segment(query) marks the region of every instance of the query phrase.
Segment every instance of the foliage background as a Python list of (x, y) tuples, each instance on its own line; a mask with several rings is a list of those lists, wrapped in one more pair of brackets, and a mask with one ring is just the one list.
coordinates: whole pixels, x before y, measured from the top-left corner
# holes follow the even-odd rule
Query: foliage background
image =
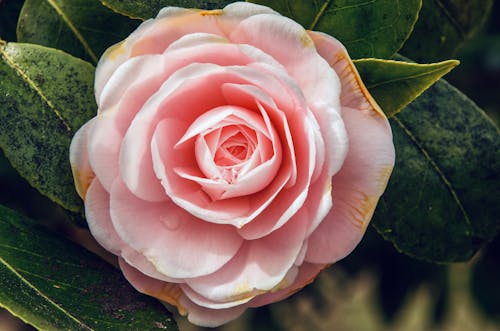
[[(500, 237), (498, 237), (469, 262), (446, 266), (421, 262), (399, 253), (370, 227), (364, 240), (354, 253), (322, 274), (315, 282), (303, 291), (284, 302), (247, 312), (244, 317), (221, 328), (225, 331), (240, 330), (332, 330), (339, 331), (362, 330), (406, 330), (411, 331), (450, 330), (500, 330), (500, 288), (497, 283), (500, 276)], [(485, 28), (465, 44), (456, 57), (462, 64), (447, 76), (447, 80), (469, 96), (499, 124), (500, 118), (500, 3), (496, 0), (491, 18)], [(19, 176), (2, 155), (0, 155), (0, 203), (18, 210), (31, 217), (44, 220), (60, 228), (64, 223), (64, 215), (56, 205), (42, 196)], [(0, 24), (2, 28), (16, 25), (16, 15), (2, 10), (8, 5), (14, 12), (22, 6), (22, 0), (0, 0)], [(0, 331), (23, 330), (32, 330), (3, 311), (0, 315)], [(180, 330), (199, 330), (178, 319)], [(62, 230), (72, 236), (79, 235), (70, 227)], [(7, 40), (16, 40), (10, 29), (10, 34), (1, 36)]]

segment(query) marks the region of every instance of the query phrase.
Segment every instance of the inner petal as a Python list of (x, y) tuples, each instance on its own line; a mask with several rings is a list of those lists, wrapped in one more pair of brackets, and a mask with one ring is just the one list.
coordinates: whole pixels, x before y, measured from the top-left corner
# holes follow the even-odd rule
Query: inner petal
[[(218, 146), (214, 156), (214, 162), (219, 166), (225, 167), (232, 166), (236, 166), (247, 160), (254, 150), (256, 146), (250, 141), (248, 141), (247, 137), (241, 132), (239, 128), (235, 127), (228, 127), (231, 129), (235, 130), (235, 132)], [(222, 130), (226, 131), (227, 127)]]

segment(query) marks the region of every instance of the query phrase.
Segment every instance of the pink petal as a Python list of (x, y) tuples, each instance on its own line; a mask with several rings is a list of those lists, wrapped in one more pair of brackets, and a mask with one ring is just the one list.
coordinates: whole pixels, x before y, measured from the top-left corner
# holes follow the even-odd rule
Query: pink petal
[(111, 75), (123, 62), (132, 57), (142, 54), (162, 53), (172, 43), (186, 35), (194, 33), (209, 33), (221, 36), (227, 35), (242, 20), (251, 16), (265, 13), (272, 14), (277, 14), (269, 8), (253, 4), (241, 3), (236, 3), (226, 6), (223, 11), (204, 11), (172, 7), (167, 7), (161, 10), (156, 19), (151, 19), (144, 22), (125, 40), (111, 47), (103, 54), (96, 69), (95, 89), (97, 102), (99, 103), (101, 91)]
[(323, 221), (310, 237), (310, 244), (306, 257), (306, 261), (321, 263), (332, 263), (344, 257), (351, 252), (361, 239), (370, 220), (380, 196), (385, 188), (394, 163), (394, 149), (390, 127), (385, 116), (367, 91), (345, 49), (337, 40), (325, 34), (317, 32), (309, 32), (319, 53), (325, 58), (340, 76), (342, 84), (341, 102), (344, 122), (350, 139), (349, 144), (349, 151), (341, 170), (333, 178), (333, 208)]
[(81, 127), (75, 134), (71, 142), (70, 149), (70, 160), (72, 172), (76, 189), (80, 197), (85, 200), (87, 191), (92, 182), (95, 177), (95, 175), (92, 169), (89, 161), (88, 146), (88, 134), (94, 125), (96, 120), (95, 117)]
[(270, 55), (280, 63), (297, 83), (303, 92), (308, 104), (313, 104), (318, 101), (329, 104), (339, 112), (340, 108), (339, 98), (340, 94), (340, 82), (338, 77), (325, 60), (317, 53), (312, 40), (304, 28), (292, 20), (278, 15), (257, 15), (244, 20), (231, 34), (229, 38), (232, 42), (252, 45)]
[(97, 104), (100, 104), (100, 97), (104, 86), (108, 81), (111, 76), (118, 67), (130, 58), (130, 53), (131, 47), (138, 38), (154, 24), (154, 20), (148, 20), (144, 22), (126, 39), (108, 48), (101, 57), (96, 67), (95, 82), (94, 86)]
[[(273, 195), (259, 205), (266, 208), (259, 208), (257, 213), (252, 214), (253, 221), (246, 224), (239, 232), (247, 239), (255, 239), (266, 235), (283, 225), (302, 205), (306, 196), (306, 189), (312, 174), (312, 168), (315, 163), (313, 159), (315, 155), (315, 142), (313, 125), (311, 117), (305, 118), (306, 112), (301, 111), (300, 95), (294, 94), (293, 85), (284, 75), (277, 70), (271, 70), (268, 77), (276, 77), (264, 85), (256, 81), (254, 86), (246, 85), (224, 85), (224, 93), (228, 102), (240, 104), (249, 107), (255, 99), (267, 107), (266, 115), (273, 116), (272, 122), (276, 130), (280, 131), (281, 141), (286, 141), (288, 146), (285, 156), (289, 155), (287, 159), (282, 162), (282, 170), (285, 170), (289, 163), (292, 167), (291, 178), (287, 183), (293, 187), (285, 192), (278, 201), (274, 202), (278, 193), (282, 191), (282, 187), (269, 190)], [(275, 91), (283, 84), (287, 84), (280, 89), (284, 91), (291, 90), (289, 95)], [(301, 170), (301, 179), (300, 183), (295, 183), (297, 176), (297, 168)], [(278, 110), (274, 101), (287, 108), (283, 111)], [(296, 158), (295, 154), (300, 155), (299, 166), (295, 168)], [(267, 73), (269, 68), (259, 63), (259, 69), (263, 69)], [(278, 97), (273, 100), (268, 98), (267, 90), (272, 95)], [(289, 125), (293, 125), (293, 129), (289, 129)], [(298, 141), (297, 146), (294, 145), (294, 141)], [(288, 169), (283, 173), (289, 174)], [(292, 131), (294, 136), (292, 141)], [(282, 99), (284, 94), (286, 98)], [(279, 174), (277, 178), (281, 178)]]
[(342, 169), (333, 178), (333, 207), (330, 212), (310, 237), (306, 261), (314, 263), (333, 263), (349, 254), (360, 241), (372, 216), (379, 198), (385, 188), (394, 164), (394, 149), (390, 127), (385, 117), (381, 117), (376, 111), (367, 112), (347, 107), (343, 109), (343, 116), (350, 140), (348, 153)]
[(306, 222), (302, 221), (308, 217), (303, 212), (299, 212), (278, 230), (263, 238), (253, 241), (246, 241), (234, 258), (219, 270), (211, 274), (197, 278), (186, 279), (186, 284), (197, 293), (209, 300), (221, 302), (239, 301), (249, 297), (253, 297), (263, 291), (267, 291), (273, 288), (282, 281), (296, 260), (302, 246), (306, 230)]
[(164, 187), (167, 193), (175, 203), (195, 216), (208, 221), (221, 224), (231, 224), (236, 216), (247, 213), (249, 206), (249, 201), (248, 197), (236, 198), (238, 199), (212, 201), (207, 194), (202, 190), (201, 186), (192, 180), (188, 180), (180, 176), (184, 174), (201, 178), (204, 176), (199, 169), (195, 166), (196, 160), (194, 153), (194, 148), (190, 148), (185, 143), (183, 148), (175, 148), (176, 143), (185, 130), (187, 125), (184, 124), (175, 119), (164, 119), (158, 125), (152, 140), (152, 145), (154, 168), (156, 173), (161, 180)]
[(146, 32), (136, 39), (131, 47), (130, 56), (132, 57), (147, 54), (159, 54), (164, 52), (168, 46), (178, 39), (186, 35), (193, 33), (206, 33), (224, 36), (224, 34), (218, 26), (217, 20), (206, 16), (200, 15), (200, 13), (194, 10), (177, 11), (174, 15), (164, 15), (171, 9), (167, 9), (160, 13), (158, 18), (154, 20), (154, 24), (152, 24)]
[[(213, 155), (208, 154), (208, 146), (198, 139), (196, 145), (196, 158), (201, 169), (208, 178), (204, 177), (198, 177), (196, 173), (191, 174), (185, 169), (180, 169), (176, 170), (177, 174), (184, 178), (195, 181), (202, 186), (207, 193), (215, 200), (224, 199), (252, 194), (261, 190), (269, 184), (274, 178), (281, 162), (281, 146), (277, 134), (272, 126), (264, 109), (259, 105), (261, 112), (261, 117), (256, 113), (243, 108), (232, 106), (225, 106), (216, 108), (202, 115), (192, 124), (183, 137), (176, 146), (180, 143), (215, 126), (220, 123), (230, 122), (226, 124), (239, 124), (247, 126), (272, 139), (272, 143), (267, 139), (263, 139), (258, 148), (264, 148), (267, 144), (271, 144), (273, 150), (272, 157), (254, 168), (241, 171), (238, 170), (239, 175), (237, 181), (233, 183), (227, 183), (212, 179), (214, 175), (221, 174), (219, 170), (213, 168), (212, 163)], [(206, 164), (211, 165), (211, 167), (204, 170)]]
[(182, 291), (179, 285), (161, 281), (147, 276), (129, 265), (120, 258), (120, 268), (129, 282), (140, 292), (154, 297), (176, 307), (181, 315), (188, 315), (188, 320), (192, 323), (200, 326), (215, 327), (228, 322), (236, 318), (243, 313), (246, 308), (245, 306), (241, 306), (225, 309), (210, 309), (197, 305), (187, 298)]
[[(120, 154), (120, 173), (130, 190), (140, 197), (147, 196), (150, 190), (149, 184), (159, 182), (153, 170), (151, 151), (150, 146), (153, 133), (158, 122), (165, 117), (175, 117), (178, 123), (186, 122), (185, 129), (201, 113), (213, 108), (225, 104), (217, 84), (211, 84), (206, 75), (218, 71), (225, 71), (222, 67), (206, 64), (194, 64), (175, 72), (148, 101), (134, 119), (129, 128), (123, 141)], [(176, 136), (175, 144), (182, 136)], [(192, 97), (195, 92), (196, 97)]]
[(309, 36), (311, 37), (318, 52), (329, 64), (334, 69), (338, 75), (342, 86), (341, 103), (342, 107), (350, 107), (356, 109), (370, 111), (374, 111), (385, 117), (380, 108), (367, 90), (359, 75), (344, 46), (336, 39), (324, 33), (313, 31), (308, 31)]
[(279, 15), (277, 12), (268, 7), (251, 3), (243, 2), (237, 2), (227, 5), (223, 10), (224, 16), (228, 19), (234, 19), (239, 21), (257, 15), (264, 14), (268, 14)]
[(134, 288), (140, 292), (154, 297), (177, 307), (180, 313), (186, 315), (186, 308), (180, 303), (180, 299), (183, 295), (182, 291), (180, 288), (179, 284), (171, 283), (147, 276), (136, 268), (127, 263), (124, 259), (120, 258), (119, 261), (119, 265), (126, 279), (131, 283)]
[[(169, 53), (164, 56), (145, 56), (129, 60), (117, 69), (105, 86), (101, 98), (100, 112), (115, 119), (114, 132), (124, 135), (133, 118), (152, 94), (159, 89), (164, 80), (177, 69), (193, 61), (211, 61), (222, 64), (244, 64), (250, 60), (239, 51), (237, 46), (218, 43), (211, 46), (201, 45), (194, 50), (190, 49), (177, 50)], [(151, 172), (149, 176), (144, 175), (145, 181), (141, 187), (141, 183), (135, 183), (134, 193), (144, 199), (152, 201), (160, 201), (165, 198), (161, 186)], [(102, 159), (101, 165), (108, 168), (117, 164), (115, 158), (121, 139), (116, 138), (112, 139), (100, 139), (96, 142), (98, 146), (105, 145), (107, 152), (103, 157), (100, 153), (93, 152), (99, 160)], [(105, 168), (102, 176), (112, 179), (102, 181), (107, 188), (114, 177), (109, 175)], [(111, 133), (104, 129), (103, 136)]]
[(325, 266), (327, 265), (321, 264), (304, 263), (299, 267), (298, 274), (292, 284), (287, 287), (277, 291), (265, 293), (256, 297), (246, 305), (249, 307), (258, 307), (269, 304), (275, 302), (283, 300), (292, 295), (305, 286), (313, 281), (320, 271), (327, 267)]
[(184, 295), (180, 300), (181, 304), (186, 308), (188, 321), (193, 324), (204, 327), (214, 328), (233, 320), (239, 317), (246, 310), (246, 306), (238, 306), (230, 308), (224, 309), (212, 309), (203, 307), (195, 304)]
[[(148, 123), (156, 123), (163, 117), (175, 116), (177, 123), (176, 128), (172, 130), (162, 138), (155, 140), (155, 149), (162, 152), (154, 156), (156, 174), (162, 181), (169, 196), (179, 205), (200, 218), (217, 223), (230, 223), (240, 226), (254, 217), (256, 210), (260, 210), (264, 203), (269, 198), (269, 193), (252, 197), (252, 201), (245, 199), (234, 202), (218, 201), (212, 202), (193, 186), (185, 185), (176, 179), (177, 175), (169, 172), (174, 168), (178, 152), (166, 146), (180, 139), (179, 133), (184, 130), (181, 122), (191, 123), (207, 109), (218, 107), (217, 103), (224, 104), (230, 102), (225, 94), (225, 100), (220, 100), (220, 85), (230, 83), (242, 83), (246, 80), (250, 80), (263, 87), (271, 79), (250, 68), (230, 67), (224, 68), (206, 64), (199, 64), (186, 67), (171, 77), (173, 87), (168, 86), (167, 82), (164, 86), (167, 91), (173, 90), (178, 85), (176, 75), (181, 78), (192, 77), (197, 79), (184, 81), (184, 86), (165, 101), (174, 105), (168, 108), (165, 104), (160, 107), (162, 100), (153, 98), (148, 103), (153, 107), (145, 107), (141, 113), (136, 117), (129, 131), (131, 146), (139, 146), (143, 144), (140, 140), (149, 140)], [(121, 169), (127, 184), (131, 188), (128, 175), (140, 178), (140, 172), (136, 172), (133, 159), (128, 163), (123, 162), (131, 169), (130, 173)], [(288, 172), (278, 178), (273, 185), (282, 186), (283, 180), (287, 180)], [(163, 141), (172, 141), (161, 148), (156, 144)], [(129, 150), (131, 156), (144, 155), (140, 152)], [(193, 90), (198, 94), (202, 94), (203, 98), (192, 98)], [(207, 102), (209, 106), (200, 104), (200, 100)], [(236, 215), (234, 206), (238, 206), (239, 211)], [(183, 109), (183, 112), (176, 112), (175, 109)], [(167, 168), (162, 164), (173, 164)], [(179, 162), (186, 157), (178, 157)], [(163, 95), (163, 91), (159, 91), (158, 95)], [(287, 130), (283, 127), (280, 131)], [(177, 187), (178, 191), (172, 192)], [(250, 202), (255, 207), (250, 207)], [(277, 192), (274, 188), (271, 192)], [(282, 117), (279, 121), (284, 122)], [(160, 133), (165, 131), (159, 129)], [(138, 159), (143, 160), (145, 156)], [(310, 162), (308, 158), (305, 162)], [(286, 165), (283, 170), (287, 169)]]
[(99, 244), (109, 251), (116, 255), (121, 256), (131, 265), (139, 269), (148, 276), (159, 279), (174, 282), (179, 282), (179, 280), (167, 277), (159, 273), (149, 261), (142, 255), (127, 245), (118, 235), (112, 224), (109, 207), (109, 194), (100, 183), (98, 180), (94, 180), (89, 188), (85, 205), (85, 211), (87, 223), (92, 234)]
[(191, 124), (186, 132), (176, 145), (179, 146), (184, 142), (204, 132), (216, 127), (220, 123), (227, 119), (232, 122), (230, 123), (246, 125), (269, 136), (266, 125), (258, 113), (249, 110), (245, 108), (239, 107), (232, 105), (224, 105), (210, 110), (202, 114), (197, 118)]
[(98, 115), (95, 119), (95, 123), (89, 133), (88, 145), (89, 157), (89, 161), (97, 177), (106, 190), (110, 191), (115, 178), (119, 176), (118, 157), (121, 144), (123, 137), (119, 130), (115, 124), (114, 118), (107, 113), (102, 115)]
[(136, 251), (141, 252), (155, 267), (159, 272), (169, 277), (175, 278), (196, 277), (212, 273), (228, 262), (236, 253), (243, 241), (230, 226), (215, 226), (197, 219), (171, 202), (167, 201), (157, 203), (140, 200), (133, 195), (119, 179), (113, 186), (110, 205), (112, 222), (119, 236)]
[[(315, 165), (316, 153), (315, 139), (311, 124), (307, 119), (300, 116), (300, 122), (295, 118), (290, 116), (285, 123), (288, 123), (291, 127), (288, 132), (293, 136), (293, 146), (289, 146), (293, 153), (297, 163), (297, 175), (295, 183), (289, 187), (285, 186), (266, 208), (251, 222), (245, 225), (239, 232), (246, 240), (251, 240), (263, 237), (274, 231), (284, 225), (303, 205), (307, 198), (310, 183)], [(287, 159), (285, 153), (283, 159), (283, 165), (293, 161)]]
[(99, 244), (109, 251), (118, 256), (125, 245), (116, 233), (112, 224), (109, 212), (109, 194), (98, 180), (94, 180), (88, 190), (85, 205), (85, 213), (88, 226), (90, 231)]
[(321, 136), (324, 137), (327, 151), (327, 166), (331, 175), (340, 169), (347, 150), (347, 140), (342, 121), (339, 115), (341, 110), (339, 100), (341, 88), (339, 78), (335, 72), (328, 64), (316, 51), (313, 41), (305, 30), (295, 22), (283, 17), (271, 15), (262, 15), (252, 17), (242, 23), (230, 36), (231, 41), (250, 44), (273, 56), (278, 62), (284, 66), (290, 76), (296, 81), (304, 95), (311, 110), (318, 121), (321, 131)]

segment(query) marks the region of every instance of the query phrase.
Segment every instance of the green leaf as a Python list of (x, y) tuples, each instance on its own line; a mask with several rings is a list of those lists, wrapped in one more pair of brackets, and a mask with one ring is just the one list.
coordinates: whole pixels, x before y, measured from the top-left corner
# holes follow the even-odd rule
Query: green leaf
[(440, 80), (405, 109), (391, 119), (397, 158), (395, 167), (386, 191), (381, 200), (372, 223), (382, 235), (403, 252), (418, 258), (438, 262), (465, 261), (474, 255), (480, 247), (493, 238), (500, 228), (498, 217), (500, 210), (498, 199), (500, 195), (500, 131), (473, 102), (446, 82)]
[(61, 238), (41, 227), (35, 222), (0, 205), (0, 305), (26, 322), (42, 330), (178, 330), (170, 314), (158, 301), (140, 294), (131, 287), (119, 271), (88, 251), (65, 239)]
[(317, 0), (313, 1), (309, 0), (251, 0), (251, 2), (269, 6), (302, 24), (307, 29), (321, 31), (331, 35), (340, 40), (347, 48), (351, 57), (356, 58), (370, 57), (383, 58), (388, 58), (398, 51), (410, 34), (417, 19), (420, 8), (423, 0), (374, 0), (370, 1), (362, 0)]
[(96, 63), (101, 54), (110, 46), (124, 39), (141, 23), (119, 15), (104, 6), (97, 0), (26, 0), (20, 15), (17, 28), (18, 42), (38, 44), (63, 50), (73, 55)]
[(484, 24), (489, 16), (493, 4), (493, 0), (424, 0), (419, 19), (416, 24), (413, 32), (401, 51), (401, 53), (419, 62), (430, 62), (443, 60), (454, 56), (456, 52), (466, 40), (473, 36)]
[(0, 43), (0, 137), (0, 146), (11, 163), (28, 182), (42, 193), (68, 210), (75, 212), (82, 212), (82, 203), (75, 191), (69, 161), (69, 144), (76, 130), (94, 115), (97, 108), (93, 94), (93, 81), (94, 67), (90, 64), (60, 51), (36, 45), (12, 43)]
[(450, 60), (438, 63), (426, 64), (418, 64), (398, 61), (377, 59), (362, 59), (353, 61), (367, 88), (388, 117), (392, 117), (416, 98), (424, 91), (460, 63), (455, 60)]
[(236, 1), (234, 0), (213, 0), (209, 1), (199, 0), (100, 0), (104, 5), (110, 8), (114, 11), (135, 19), (145, 20), (156, 16), (163, 7), (173, 6), (186, 8), (213, 9), (220, 9), (231, 3)]

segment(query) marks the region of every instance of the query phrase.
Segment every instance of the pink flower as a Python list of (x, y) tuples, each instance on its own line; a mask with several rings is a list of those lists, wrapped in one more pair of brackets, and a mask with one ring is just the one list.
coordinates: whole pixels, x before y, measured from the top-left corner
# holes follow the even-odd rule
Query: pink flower
[(235, 318), (246, 309), (284, 299), (310, 282), (324, 268), (349, 254), (362, 238), (394, 164), (394, 150), (389, 122), (367, 91), (345, 49), (336, 39), (322, 33), (304, 30), (300, 25), (266, 7), (245, 3), (233, 3), (222, 10), (206, 11), (168, 7), (163, 9), (156, 18), (145, 22), (123, 42), (108, 49), (98, 64), (95, 83), (98, 114), (77, 132), (71, 144), (71, 161), (77, 190), (85, 202), (86, 215), (91, 232), (103, 247), (117, 255), (124, 275), (136, 289), (173, 305), (194, 324), (216, 326)]

